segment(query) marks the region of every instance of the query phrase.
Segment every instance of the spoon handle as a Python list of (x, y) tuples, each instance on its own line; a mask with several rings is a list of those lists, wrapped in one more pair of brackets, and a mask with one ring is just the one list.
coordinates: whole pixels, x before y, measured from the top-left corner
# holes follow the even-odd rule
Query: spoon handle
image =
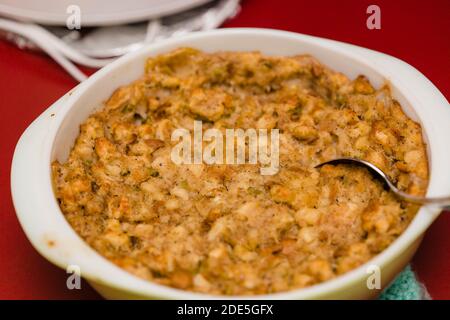
[(387, 178), (386, 181), (393, 192), (399, 197), (406, 201), (419, 204), (426, 205), (435, 205), (440, 207), (444, 210), (450, 210), (450, 196), (440, 197), (425, 197), (412, 195), (400, 190)]

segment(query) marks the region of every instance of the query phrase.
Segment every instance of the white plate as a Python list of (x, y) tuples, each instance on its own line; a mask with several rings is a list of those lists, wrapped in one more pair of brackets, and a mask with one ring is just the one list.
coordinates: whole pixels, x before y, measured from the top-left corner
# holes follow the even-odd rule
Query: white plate
[(70, 13), (67, 13), (67, 8), (71, 5), (76, 5), (80, 7), (81, 11), (81, 20), (82, 26), (95, 26), (121, 24), (135, 22), (177, 13), (185, 10), (205, 3), (212, 0), (102, 0), (41, 0), (37, 1), (23, 0), (0, 0), (0, 15), (20, 20), (49, 25), (65, 25)]

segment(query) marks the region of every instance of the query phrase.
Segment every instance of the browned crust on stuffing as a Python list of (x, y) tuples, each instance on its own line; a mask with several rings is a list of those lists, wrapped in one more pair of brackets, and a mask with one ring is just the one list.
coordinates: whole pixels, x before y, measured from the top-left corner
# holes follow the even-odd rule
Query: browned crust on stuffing
[[(424, 194), (428, 179), (427, 157), (420, 126), (405, 115), (397, 101), (392, 99), (388, 85), (376, 90), (363, 75), (352, 81), (343, 75), (326, 68), (311, 56), (271, 57), (255, 52), (223, 52), (208, 54), (187, 47), (148, 60), (145, 76), (131, 84), (118, 89), (105, 104), (104, 108), (91, 116), (81, 125), (80, 133), (66, 163), (52, 163), (55, 191), (61, 208), (72, 227), (97, 251), (121, 267), (142, 278), (162, 284), (188, 290), (218, 294), (261, 294), (301, 288), (333, 278), (362, 264), (383, 250), (405, 230), (417, 211), (417, 207), (399, 201), (364, 169), (346, 165), (313, 167), (322, 161), (338, 156), (358, 157), (371, 161), (386, 171), (402, 190), (415, 194)], [(261, 176), (258, 165), (175, 165), (170, 159), (172, 129), (182, 127), (192, 130), (193, 119), (205, 119), (204, 128), (280, 128), (280, 171), (275, 176)]]

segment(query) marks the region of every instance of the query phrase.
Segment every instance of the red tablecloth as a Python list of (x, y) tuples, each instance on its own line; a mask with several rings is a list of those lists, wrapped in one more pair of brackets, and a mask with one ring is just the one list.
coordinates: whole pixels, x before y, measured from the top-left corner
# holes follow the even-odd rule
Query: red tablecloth
[[(348, 0), (344, 1), (274, 0), (244, 0), (239, 14), (224, 27), (259, 27), (283, 29), (349, 42), (393, 55), (410, 63), (432, 80), (448, 99), (450, 95), (450, 0), (435, 0), (423, 2), (406, 0), (384, 1)], [(65, 272), (53, 266), (35, 252), (23, 233), (16, 218), (10, 196), (10, 165), (14, 147), (20, 135), (30, 122), (58, 98), (77, 84), (55, 63), (45, 55), (22, 51), (10, 44), (0, 41), (0, 232), (0, 299), (48, 299), (99, 298), (97, 294), (83, 281), (81, 290), (67, 290)], [(450, 214), (443, 214), (430, 228), (420, 249), (412, 265), (434, 299), (450, 299)], [(366, 8), (374, 2), (381, 7), (382, 29), (370, 31), (366, 27)]]

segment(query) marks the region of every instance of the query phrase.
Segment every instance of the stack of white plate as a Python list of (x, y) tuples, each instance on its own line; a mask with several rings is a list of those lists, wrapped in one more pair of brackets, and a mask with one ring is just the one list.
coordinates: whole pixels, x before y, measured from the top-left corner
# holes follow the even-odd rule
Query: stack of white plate
[(0, 0), (0, 14), (4, 16), (24, 21), (33, 22), (48, 25), (57, 25), (64, 26), (68, 17), (67, 8), (73, 5), (77, 5), (81, 9), (83, 26), (101, 26), (122, 24), (145, 20), (177, 13), (211, 1), (212, 0), (102, 0), (41, 0), (37, 1), (23, 0)]
[[(26, 49), (40, 49), (47, 53), (78, 81), (83, 81), (86, 77), (72, 62), (82, 65), (98, 68), (110, 63), (114, 58), (138, 49), (146, 44), (194, 31), (215, 29), (220, 26), (224, 21), (237, 13), (239, 6), (239, 0), (88, 0), (41, 0), (37, 1), (23, 0), (0, 0), (0, 23), (0, 29), (5, 34), (7, 39)], [(80, 14), (80, 29), (68, 29), (67, 22), (75, 12)]]

